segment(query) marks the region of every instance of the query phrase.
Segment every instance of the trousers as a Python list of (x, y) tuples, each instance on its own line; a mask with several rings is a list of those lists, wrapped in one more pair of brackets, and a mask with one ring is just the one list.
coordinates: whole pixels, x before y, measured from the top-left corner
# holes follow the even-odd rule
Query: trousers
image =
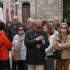
[(70, 59), (57, 59), (56, 62), (56, 70), (69, 70)]
[(28, 63), (28, 70), (44, 70), (44, 65), (29, 65)]

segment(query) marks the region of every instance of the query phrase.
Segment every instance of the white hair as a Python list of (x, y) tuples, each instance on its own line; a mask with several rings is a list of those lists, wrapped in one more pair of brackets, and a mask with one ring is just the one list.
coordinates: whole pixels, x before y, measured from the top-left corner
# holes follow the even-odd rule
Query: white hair
[(30, 20), (32, 22), (34, 22), (34, 19), (32, 18), (28, 18), (27, 21)]

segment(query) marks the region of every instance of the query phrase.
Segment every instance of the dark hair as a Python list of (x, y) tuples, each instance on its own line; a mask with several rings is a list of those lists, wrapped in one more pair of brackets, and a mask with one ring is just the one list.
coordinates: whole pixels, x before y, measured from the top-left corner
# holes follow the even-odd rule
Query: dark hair
[(4, 30), (5, 28), (5, 23), (4, 22), (0, 22), (0, 30)]
[(25, 33), (25, 29), (24, 25), (20, 24), (22, 25), (18, 25), (17, 30), (18, 33), (18, 29), (21, 27), (23, 27)]
[(42, 25), (43, 27), (46, 23), (47, 25), (47, 21), (45, 20), (43, 20)]
[(6, 28), (10, 22), (11, 25), (12, 23), (13, 22), (10, 21), (6, 22)]

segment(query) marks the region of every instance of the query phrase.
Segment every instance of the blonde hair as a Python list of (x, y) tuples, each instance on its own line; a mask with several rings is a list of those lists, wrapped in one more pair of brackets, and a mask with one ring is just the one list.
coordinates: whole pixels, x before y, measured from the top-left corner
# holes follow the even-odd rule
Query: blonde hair
[(59, 27), (59, 33), (61, 33), (60, 30), (62, 25), (65, 25), (67, 28), (67, 34), (69, 34), (69, 28), (67, 24), (68, 23), (63, 22), (65, 23), (61, 23)]

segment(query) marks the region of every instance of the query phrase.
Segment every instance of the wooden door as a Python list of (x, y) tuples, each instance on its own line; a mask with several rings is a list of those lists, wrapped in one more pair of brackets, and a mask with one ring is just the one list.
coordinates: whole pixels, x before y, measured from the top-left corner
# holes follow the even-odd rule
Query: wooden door
[(25, 25), (27, 18), (31, 17), (30, 16), (30, 4), (28, 3), (23, 3), (22, 6), (22, 23)]

